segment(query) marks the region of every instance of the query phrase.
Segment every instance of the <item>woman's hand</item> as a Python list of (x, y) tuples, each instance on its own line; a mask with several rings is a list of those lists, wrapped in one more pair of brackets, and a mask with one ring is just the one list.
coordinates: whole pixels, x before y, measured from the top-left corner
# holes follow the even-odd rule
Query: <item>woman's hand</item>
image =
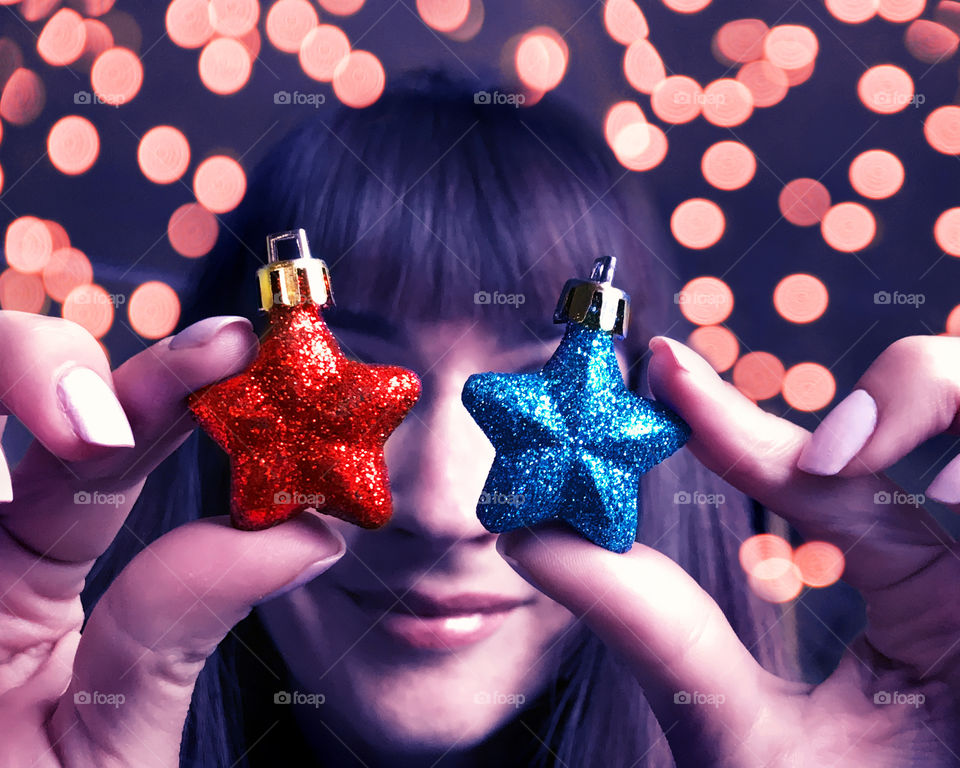
[(183, 442), (194, 427), (184, 400), (189, 391), (242, 371), (257, 354), (257, 338), (245, 318), (211, 317), (149, 347), (112, 372), (98, 342), (80, 326), (62, 319), (0, 310), (0, 403), (36, 436), (12, 475), (12, 494), (4, 460), (0, 457), (0, 541), (0, 766), (177, 766), (182, 729), (196, 679), (209, 653), (253, 605), (303, 583), (329, 567), (344, 551), (344, 541), (314, 514), (304, 514), (282, 526), (256, 532), (235, 531), (225, 516), (197, 520), (160, 537), (136, 556), (100, 599), (82, 633), (83, 612), (79, 596), (88, 572), (122, 526), (150, 471)]
[[(737, 488), (787, 519), (805, 538), (831, 541), (846, 554), (845, 581), (863, 593), (869, 623), (830, 677), (816, 687), (784, 680), (764, 671), (739, 640), (716, 604), (674, 561), (640, 543), (624, 555), (612, 554), (558, 527), (502, 534), (497, 547), (523, 576), (570, 609), (631, 664), (681, 766), (955, 766), (960, 760), (960, 603), (960, 548), (922, 507), (914, 506), (882, 472), (926, 439), (941, 432), (960, 433), (960, 338), (917, 336), (898, 340), (879, 356), (856, 384), (876, 402), (876, 426), (871, 430), (871, 399), (860, 394), (828, 416), (813, 435), (801, 427), (766, 412), (717, 375), (702, 357), (678, 342), (655, 337), (648, 376), (653, 394), (676, 410), (693, 428), (688, 447), (703, 464)], [(960, 501), (960, 466), (954, 461), (930, 489), (946, 501)], [(723, 695), (723, 704), (696, 705), (674, 700), (680, 691)], [(882, 692), (898, 693), (898, 700), (885, 705)]]

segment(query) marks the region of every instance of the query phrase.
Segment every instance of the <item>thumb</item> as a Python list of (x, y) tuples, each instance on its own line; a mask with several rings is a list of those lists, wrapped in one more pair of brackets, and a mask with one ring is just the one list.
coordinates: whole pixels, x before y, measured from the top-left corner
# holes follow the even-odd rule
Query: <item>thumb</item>
[(345, 540), (310, 510), (283, 524), (255, 532), (232, 529), (227, 515), (193, 521), (160, 537), (132, 560), (98, 602), (81, 637), (74, 665), (74, 675), (51, 720), (52, 740), (79, 765), (177, 765), (182, 731), (197, 677), (214, 648), (255, 605), (296, 588), (326, 570), (345, 553)]
[(697, 760), (702, 749), (711, 750), (733, 738), (745, 738), (768, 702), (771, 691), (785, 683), (763, 669), (737, 637), (717, 604), (678, 564), (654, 549), (638, 544), (622, 555), (598, 547), (563, 526), (515, 530), (501, 535), (496, 546), (508, 563), (533, 585), (574, 613), (633, 670), (676, 755), (682, 753)]

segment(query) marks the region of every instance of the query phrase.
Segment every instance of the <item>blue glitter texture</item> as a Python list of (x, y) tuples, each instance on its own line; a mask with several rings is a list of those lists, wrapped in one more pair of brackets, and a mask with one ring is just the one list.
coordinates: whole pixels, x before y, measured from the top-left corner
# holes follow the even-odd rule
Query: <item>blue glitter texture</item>
[(486, 373), (470, 375), (461, 394), (463, 403), (497, 450), (476, 510), (479, 520), (488, 531), (498, 533), (551, 520), (563, 520), (595, 544), (615, 552), (629, 551), (635, 539), (638, 523), (638, 497), (640, 476), (683, 446), (691, 432), (686, 422), (661, 403), (632, 393), (626, 388), (617, 363), (611, 335), (570, 321), (555, 353), (538, 374)]

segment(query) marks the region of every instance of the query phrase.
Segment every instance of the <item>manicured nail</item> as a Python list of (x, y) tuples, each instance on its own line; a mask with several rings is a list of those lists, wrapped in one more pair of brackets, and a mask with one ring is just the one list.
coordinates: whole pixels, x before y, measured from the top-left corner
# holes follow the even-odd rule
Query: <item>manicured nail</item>
[(877, 406), (874, 400), (865, 390), (856, 389), (836, 405), (815, 430), (798, 458), (797, 467), (803, 471), (819, 475), (835, 475), (859, 452), (875, 429), (877, 421)]
[(291, 592), (305, 585), (326, 571), (340, 559), (345, 552), (345, 544), (340, 550), (307, 566), (295, 579), (257, 601), (254, 605), (259, 605)]
[(77, 435), (87, 443), (113, 447), (133, 447), (135, 443), (131, 428), (121, 405), (107, 383), (92, 369), (78, 365), (64, 373), (56, 385), (59, 403)]
[(2, 449), (0, 449), (0, 503), (10, 502), (13, 498), (11, 478), (9, 472), (9, 468), (5, 458), (2, 453)]
[(938, 501), (948, 504), (960, 504), (960, 456), (956, 456), (948, 463), (935, 477), (925, 491), (926, 495)]
[(218, 316), (204, 319), (189, 326), (173, 337), (169, 343), (168, 349), (174, 350), (198, 347), (209, 342), (222, 331), (227, 328), (245, 326), (252, 331), (252, 324), (247, 318), (240, 316)]
[(720, 380), (721, 378), (714, 368), (705, 359), (683, 343), (665, 336), (655, 336), (650, 339), (649, 347), (656, 354), (659, 350), (668, 353), (679, 368), (695, 376), (713, 380)]

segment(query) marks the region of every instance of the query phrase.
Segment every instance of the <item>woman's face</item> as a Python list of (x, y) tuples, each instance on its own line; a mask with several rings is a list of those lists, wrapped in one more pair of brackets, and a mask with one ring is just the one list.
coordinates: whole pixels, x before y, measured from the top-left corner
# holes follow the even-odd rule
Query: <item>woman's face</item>
[[(496, 536), (482, 529), (474, 511), (495, 451), (461, 403), (460, 393), (467, 376), (480, 371), (535, 371), (550, 357), (560, 336), (540, 341), (518, 321), (509, 335), (481, 322), (408, 323), (370, 317), (355, 326), (333, 325), (345, 354), (365, 362), (398, 364), (416, 371), (424, 384), (420, 400), (385, 446), (393, 500), (394, 516), (384, 528), (369, 532), (328, 516), (347, 541), (348, 553), (320, 578), (258, 609), (302, 693), (325, 695), (315, 713), (346, 741), (398, 752), (440, 752), (477, 743), (536, 697), (557, 665), (562, 636), (572, 630), (573, 616), (516, 575), (495, 550)], [(313, 714), (300, 712), (301, 721)]]

